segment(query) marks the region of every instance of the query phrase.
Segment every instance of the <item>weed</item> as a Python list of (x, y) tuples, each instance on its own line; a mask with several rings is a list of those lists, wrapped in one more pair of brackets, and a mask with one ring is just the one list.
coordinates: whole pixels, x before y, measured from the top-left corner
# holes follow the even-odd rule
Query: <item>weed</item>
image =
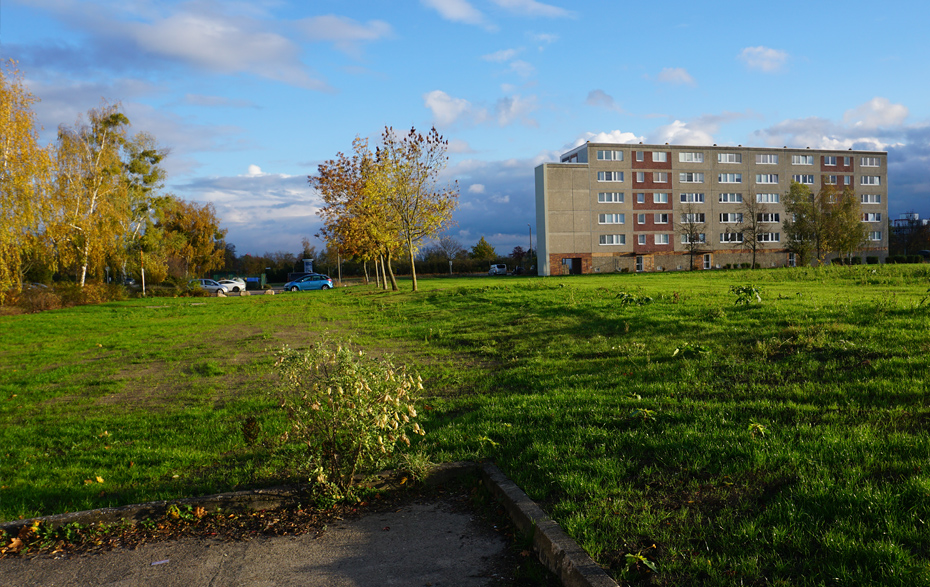
[(753, 285), (748, 285), (738, 286), (734, 285), (730, 287), (730, 292), (736, 295), (736, 299), (734, 303), (737, 305), (748, 305), (754, 302), (758, 303), (762, 302), (761, 294), (762, 290), (761, 288)]

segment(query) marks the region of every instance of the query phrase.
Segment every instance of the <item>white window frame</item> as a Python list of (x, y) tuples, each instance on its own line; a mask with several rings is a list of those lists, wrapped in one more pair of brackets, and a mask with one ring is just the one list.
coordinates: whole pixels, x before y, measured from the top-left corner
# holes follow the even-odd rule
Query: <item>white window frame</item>
[(792, 180), (797, 183), (807, 185), (813, 185), (816, 177), (812, 174), (796, 174), (792, 176)]
[(640, 183), (644, 183), (645, 181), (645, 172), (639, 171), (636, 172), (635, 182)]
[(720, 234), (720, 243), (743, 243), (743, 237), (742, 233), (734, 232), (725, 232)]
[(625, 224), (625, 213), (609, 213), (607, 214), (598, 214), (598, 224)]
[(598, 192), (598, 203), (624, 203), (625, 197), (623, 192)]
[(646, 224), (646, 219), (645, 221), (646, 214), (644, 213), (638, 213), (637, 216), (637, 222), (635, 222), (639, 225), (643, 225)]
[(827, 185), (837, 185), (838, 177), (837, 175), (825, 175), (824, 178), (824, 184)]
[(705, 193), (680, 193), (680, 203), (705, 203)]
[(603, 234), (599, 236), (599, 245), (606, 246), (621, 246), (626, 244), (625, 239), (626, 234)]
[(814, 155), (792, 155), (792, 165), (814, 165)]
[(597, 171), (597, 182), (624, 182), (624, 171)]
[(743, 203), (743, 197), (742, 193), (722, 193), (718, 195), (718, 203)]
[(654, 234), (654, 245), (666, 245), (670, 244), (669, 234)]
[(780, 233), (774, 232), (776, 233), (759, 233), (757, 236), (759, 242), (771, 243), (772, 242), (780, 242)]
[(776, 204), (780, 203), (780, 194), (776, 193), (756, 193), (756, 202), (764, 204)]
[[(681, 234), (681, 244), (686, 245), (693, 244), (690, 239), (690, 235), (686, 234)], [(693, 242), (702, 244), (706, 243), (706, 233), (699, 233), (697, 236), (697, 240)]]
[(692, 224), (705, 223), (706, 218), (705, 213), (701, 212), (702, 213), (684, 213), (680, 214), (680, 222), (683, 224)]
[(657, 192), (653, 194), (653, 204), (668, 204), (668, 193), (664, 192)]
[(638, 236), (637, 234), (637, 239), (638, 245), (645, 245), (646, 243), (646, 235), (644, 234), (639, 234)]
[(634, 151), (634, 157), (636, 162), (644, 162), (644, 151)]
[(882, 239), (882, 231), (870, 231), (868, 237), (869, 241), (874, 241), (872, 242), (881, 241)]
[(670, 219), (668, 213), (654, 213), (654, 224), (668, 224)]
[(779, 178), (778, 174), (756, 174), (756, 179), (755, 183), (760, 184), (779, 184)]
[(860, 158), (860, 167), (881, 167), (881, 161), (879, 157), (864, 157), (866, 156)]
[(881, 176), (871, 176), (863, 175), (860, 179), (860, 185), (864, 185), (877, 186), (881, 185)]
[(728, 184), (742, 183), (742, 173), (719, 173), (718, 176), (718, 182), (721, 183), (730, 183)]
[(881, 204), (881, 194), (861, 194), (860, 198), (861, 204)]
[(742, 164), (742, 153), (717, 153), (717, 162), (727, 164)]
[(862, 214), (862, 222), (882, 222), (882, 212), (868, 212)]
[(852, 157), (850, 156), (844, 156), (843, 159), (843, 165), (844, 167), (848, 167), (852, 166)]
[(624, 161), (624, 155), (623, 151), (617, 150), (597, 150), (596, 159), (602, 161)]
[(668, 183), (668, 172), (661, 171), (659, 172), (653, 172), (653, 183)]
[(679, 163), (704, 163), (704, 153), (700, 152), (679, 152)]
[(666, 163), (668, 159), (667, 158), (668, 153), (663, 151), (652, 151), (652, 162), (655, 163), (661, 162), (662, 163)]
[(679, 183), (704, 183), (704, 172), (679, 172)]
[(844, 175), (844, 185), (846, 186), (850, 186), (854, 185), (854, 179), (852, 175)]
[(735, 223), (743, 223), (743, 213), (719, 213), (719, 222), (724, 224)]
[(757, 213), (757, 221), (761, 223), (780, 223), (780, 213), (774, 213), (766, 212), (764, 213)]
[(779, 161), (779, 156), (776, 154), (755, 154), (755, 164), (772, 165), (777, 165)]
[[(635, 261), (635, 268), (636, 272), (643, 272), (644, 270), (644, 260), (643, 256), (636, 256)], [(646, 243), (642, 243), (640, 244), (644, 244)]]
[(824, 166), (836, 166), (837, 164), (837, 157), (835, 156), (824, 156)]

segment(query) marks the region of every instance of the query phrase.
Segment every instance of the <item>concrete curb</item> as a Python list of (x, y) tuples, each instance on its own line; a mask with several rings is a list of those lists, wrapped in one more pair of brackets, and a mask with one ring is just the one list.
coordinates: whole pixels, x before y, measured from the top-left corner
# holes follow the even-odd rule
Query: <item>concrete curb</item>
[[(470, 473), (480, 473), (484, 484), (495, 498), (502, 503), (517, 529), (524, 534), (532, 536), (533, 548), (540, 562), (557, 576), (565, 587), (619, 587), (608, 574), (534, 502), (492, 463), (457, 462), (435, 465), (424, 482), (430, 485), (438, 485)], [(0, 530), (15, 534), (23, 527), (38, 521), (56, 527), (73, 523), (88, 525), (98, 523), (117, 523), (125, 521), (137, 521), (164, 516), (169, 507), (175, 505), (183, 507), (202, 507), (209, 511), (241, 512), (273, 509), (292, 504), (300, 498), (300, 493), (292, 487), (276, 487), (263, 489), (225, 493), (184, 499), (159, 501), (110, 508), (106, 508), (0, 523)], [(385, 480), (391, 475), (386, 472), (378, 476)]]
[(492, 463), (485, 463), (482, 467), (482, 475), (486, 485), (493, 495), (504, 505), (517, 528), (522, 532), (532, 536), (534, 550), (541, 563), (558, 576), (564, 587), (618, 587), (617, 583), (525, 493)]

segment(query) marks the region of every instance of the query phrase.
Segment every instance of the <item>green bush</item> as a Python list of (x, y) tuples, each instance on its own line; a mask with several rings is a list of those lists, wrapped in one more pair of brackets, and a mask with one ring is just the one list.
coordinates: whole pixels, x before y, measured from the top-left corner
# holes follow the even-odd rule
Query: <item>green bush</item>
[(306, 447), (305, 456), (298, 457), (297, 467), (309, 475), (324, 492), (336, 498), (351, 495), (356, 473), (374, 470), (388, 460), (400, 445), (411, 446), (408, 433), (424, 435), (423, 429), (413, 421), (417, 416), (415, 401), (422, 387), (422, 379), (402, 366), (396, 367), (388, 360), (369, 359), (360, 351), (355, 351), (344, 345), (333, 347), (324, 341), (307, 350), (297, 351), (285, 346), (277, 354), (276, 369), (280, 376), (280, 384), (273, 392), (286, 413), (289, 424), (288, 440)]
[(867, 256), (866, 259), (866, 263), (871, 265), (872, 264), (879, 264), (879, 257), (875, 256)]

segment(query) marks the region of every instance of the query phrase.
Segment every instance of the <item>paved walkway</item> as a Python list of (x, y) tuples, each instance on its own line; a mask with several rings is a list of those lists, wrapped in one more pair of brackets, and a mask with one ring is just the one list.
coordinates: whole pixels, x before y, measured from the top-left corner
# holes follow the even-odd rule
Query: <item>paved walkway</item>
[(207, 539), (187, 539), (145, 545), (135, 550), (120, 550), (99, 554), (56, 559), (42, 558), (0, 560), (0, 585), (37, 586), (144, 586), (328, 586), (337, 587), (385, 585), (422, 587), (506, 585), (512, 583), (509, 574), (514, 568), (506, 539), (487, 520), (454, 504), (440, 501), (427, 504), (412, 504), (399, 507), (397, 511), (370, 514), (358, 519), (331, 526), (319, 535), (264, 537), (247, 541), (229, 542)]

